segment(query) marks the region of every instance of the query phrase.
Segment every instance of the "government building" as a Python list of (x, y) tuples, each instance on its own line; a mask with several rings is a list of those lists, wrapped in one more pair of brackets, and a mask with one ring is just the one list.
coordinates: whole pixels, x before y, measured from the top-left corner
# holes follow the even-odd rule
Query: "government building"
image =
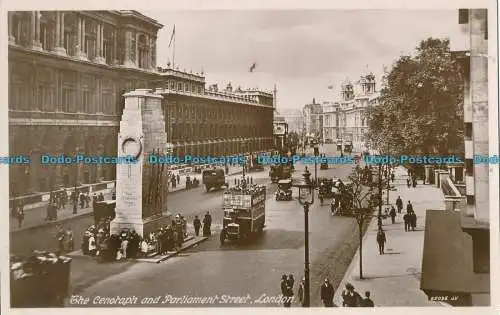
[(361, 76), (359, 80), (354, 83), (348, 80), (344, 81), (341, 85), (340, 99), (333, 101), (323, 102), (322, 107), (323, 122), (322, 126), (323, 130), (322, 134), (324, 143), (331, 143), (338, 140), (347, 141), (352, 141), (353, 147), (357, 149), (363, 149), (369, 147), (366, 134), (368, 131), (368, 108), (378, 105), (380, 95), (376, 88), (376, 82), (374, 74), (370, 72)]
[(116, 156), (119, 125), (124, 104), (123, 94), (134, 89), (148, 88), (163, 96), (163, 108), (169, 142), (173, 145), (173, 154), (228, 155), (245, 151), (252, 152), (270, 150), (273, 145), (273, 93), (252, 89), (233, 88), (230, 82), (220, 89), (217, 85), (206, 86), (204, 74), (187, 71), (168, 65), (158, 68), (156, 50), (158, 32), (164, 25), (136, 11), (13, 11), (8, 13), (9, 59), (9, 155), (31, 155), (32, 164), (10, 167), (10, 195), (22, 195), (46, 192), (57, 188), (111, 181), (115, 179), (115, 165), (70, 165), (42, 166), (39, 161), (42, 154), (71, 156), (76, 154)]

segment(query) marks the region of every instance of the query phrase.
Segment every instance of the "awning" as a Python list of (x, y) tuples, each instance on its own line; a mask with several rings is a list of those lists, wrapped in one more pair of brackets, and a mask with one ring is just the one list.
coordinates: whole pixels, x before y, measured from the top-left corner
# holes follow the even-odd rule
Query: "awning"
[[(485, 273), (481, 274), (473, 272), (473, 256), (472, 239), (468, 234), (463, 232), (461, 228), (461, 213), (453, 211), (433, 210), (426, 210), (426, 219), (422, 265), (422, 271), (420, 287), (430, 299), (445, 296), (449, 296), (448, 301), (443, 301), (455, 306), (471, 306), (471, 294), (488, 294), (490, 291), (490, 273)], [(453, 296), (459, 297), (454, 302), (449, 299)]]

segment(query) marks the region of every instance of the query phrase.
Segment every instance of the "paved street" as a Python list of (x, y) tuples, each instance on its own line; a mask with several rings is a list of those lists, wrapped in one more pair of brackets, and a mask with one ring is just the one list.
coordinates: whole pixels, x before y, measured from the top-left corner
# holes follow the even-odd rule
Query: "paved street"
[[(169, 195), (168, 204), (169, 210), (175, 213), (182, 211), (183, 215), (191, 221), (194, 217), (194, 213), (199, 214), (198, 211), (205, 210), (211, 210), (220, 207), (221, 203), (223, 190), (206, 193), (201, 184), (198, 188), (187, 191), (179, 191)], [(26, 254), (31, 252), (36, 249), (43, 250), (54, 250), (58, 247), (55, 238), (56, 228), (56, 224), (50, 224), (26, 230), (11, 232), (10, 243), (10, 252), (14, 254)], [(87, 216), (79, 216), (63, 222), (63, 226), (73, 230), (75, 239), (75, 245), (81, 243), (83, 233), (88, 226), (94, 222), (91, 216), (91, 208), (82, 210), (78, 209), (79, 213), (86, 212)], [(267, 179), (267, 172), (263, 171), (258, 173), (250, 173), (250, 175), (262, 183)], [(29, 212), (36, 212), (38, 221), (42, 222), (45, 215), (45, 208), (31, 209)], [(227, 177), (229, 182), (242, 175), (236, 174)], [(66, 212), (70, 216), (72, 211), (68, 209)], [(111, 199), (108, 194), (107, 199)], [(188, 204), (185, 200), (189, 200)]]
[[(274, 189), (272, 184), (268, 190), (266, 225), (265, 234), (252, 244), (230, 244), (221, 248), (217, 236), (178, 256), (157, 265), (125, 263), (115, 275), (93, 285), (86, 280), (82, 283), (75, 282), (72, 278), (73, 293), (91, 297), (96, 296), (129, 296), (146, 297), (170, 295), (175, 296), (211, 296), (218, 295), (243, 296), (250, 295), (254, 306), (281, 306), (271, 302), (261, 304), (258, 300), (262, 295), (273, 296), (280, 294), (279, 280), (283, 273), (294, 273), (297, 282), (303, 274), (304, 248), (304, 214), (297, 201), (286, 201), (276, 202), (273, 197)], [(357, 234), (352, 232), (357, 229), (353, 218), (330, 217), (328, 206), (321, 206), (315, 203), (310, 212), (311, 305), (320, 306), (319, 288), (325, 276), (329, 276), (333, 283), (338, 285), (356, 249), (352, 245), (356, 243)], [(349, 174), (351, 166), (341, 165), (327, 171), (318, 171), (318, 176), (333, 175), (343, 177)], [(79, 269), (80, 264), (86, 265), (95, 263), (85, 258), (76, 258), (73, 263), (72, 270)], [(204, 202), (197, 214), (202, 214), (207, 205), (214, 203), (220, 204), (220, 194), (217, 201), (214, 196)], [(214, 212), (214, 222), (220, 226), (222, 211)], [(301, 175), (300, 165), (294, 176)], [(159, 304), (155, 306), (176, 306), (168, 304)], [(238, 305), (249, 306), (247, 303)], [(212, 306), (222, 306), (217, 303)]]
[[(293, 273), (297, 284), (303, 274), (304, 250), (304, 212), (296, 200), (276, 202), (274, 198), (275, 186), (269, 182), (267, 167), (265, 171), (250, 173), (256, 183), (265, 184), (267, 188), (266, 217), (266, 228), (264, 233), (256, 242), (245, 244), (229, 244), (221, 248), (218, 239), (222, 218), (221, 204), (223, 190), (206, 193), (202, 187), (188, 191), (183, 191), (170, 195), (168, 203), (173, 214), (182, 213), (190, 223), (196, 214), (200, 216), (209, 210), (213, 217), (215, 235), (207, 241), (177, 256), (159, 264), (139, 263), (132, 261), (100, 264), (87, 257), (74, 257), (71, 269), (71, 294), (91, 297), (135, 296), (148, 297), (170, 295), (211, 296), (218, 295), (243, 296), (250, 295), (254, 306), (280, 306), (274, 302), (259, 300), (262, 296), (277, 296), (280, 292), (279, 284), (282, 273)], [(338, 286), (357, 248), (357, 227), (354, 219), (330, 216), (328, 203), (321, 207), (317, 200), (310, 210), (311, 306), (321, 306), (319, 290), (325, 276), (330, 278), (334, 286)], [(13, 233), (11, 240), (11, 251), (18, 254), (28, 253), (35, 249), (55, 249), (55, 225)], [(75, 244), (81, 244), (81, 234), (93, 220), (88, 216), (67, 221), (64, 225), (73, 229), (75, 236)], [(353, 170), (351, 165), (336, 165), (327, 170), (318, 170), (318, 176), (331, 176), (344, 178)], [(304, 167), (299, 164), (293, 177), (301, 177)], [(154, 303), (154, 306), (176, 306), (169, 304)], [(235, 174), (227, 179), (230, 183), (234, 183)], [(314, 175), (314, 165), (308, 167)], [(68, 306), (78, 306), (68, 300)], [(221, 306), (220, 301), (212, 306)], [(237, 305), (250, 306), (246, 303)]]

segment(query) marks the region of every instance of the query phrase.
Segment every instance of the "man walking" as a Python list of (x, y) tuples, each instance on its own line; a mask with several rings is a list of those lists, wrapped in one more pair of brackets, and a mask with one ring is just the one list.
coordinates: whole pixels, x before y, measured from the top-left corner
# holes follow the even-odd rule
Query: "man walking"
[(400, 196), (399, 195), (396, 201), (396, 205), (398, 210), (398, 213), (401, 213), (403, 206), (403, 202)]
[(195, 235), (198, 236), (199, 236), (199, 231), (201, 226), (201, 222), (197, 215), (196, 215), (194, 219), (193, 224), (195, 231)]
[(407, 212), (411, 213), (413, 211), (413, 207), (411, 203), (411, 201), (408, 201), (407, 207), (406, 208)]
[(304, 291), (305, 281), (305, 277), (303, 277), (299, 283), (298, 290), (298, 297), (302, 307), (305, 307)]
[(410, 229), (410, 214), (407, 212), (403, 217), (404, 222), (405, 232), (408, 232)]
[(379, 229), (379, 230), (377, 233), (377, 241), (379, 250), (379, 254), (382, 255), (384, 254), (384, 247), (386, 242), (386, 238), (385, 233), (383, 230), (384, 229)]
[(396, 211), (394, 207), (395, 206), (391, 206), (390, 215), (392, 223), (393, 224), (395, 223)]
[(333, 307), (333, 303), (334, 291), (333, 287), (330, 282), (328, 278), (325, 278), (323, 285), (321, 287), (321, 299), (325, 307)]
[(289, 294), (290, 296), (289, 290), (290, 292), (289, 283), (289, 282), (286, 274), (283, 274), (282, 277), (280, 285), (281, 291), (282, 294), (284, 298), (284, 303), (283, 301), (284, 307), (290, 307), (291, 305), (291, 299), (289, 299)]
[(415, 212), (413, 211), (411, 211), (409, 218), (410, 224), (412, 231), (415, 231), (416, 226), (417, 222), (417, 218)]
[(203, 235), (206, 236), (210, 236), (211, 234), (211, 228), (212, 218), (208, 211), (207, 211), (203, 221)]

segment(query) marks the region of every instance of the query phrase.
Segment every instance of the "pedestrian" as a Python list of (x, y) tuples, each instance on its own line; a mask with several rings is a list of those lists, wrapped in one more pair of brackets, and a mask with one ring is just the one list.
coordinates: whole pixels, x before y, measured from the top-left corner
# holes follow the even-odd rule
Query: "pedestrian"
[(390, 210), (389, 214), (391, 218), (392, 224), (394, 224), (395, 223), (396, 211), (394, 207), (395, 206), (391, 206), (391, 210)]
[(180, 176), (178, 173), (177, 176), (176, 174), (177, 184), (180, 184)]
[(22, 203), (23, 202), (19, 202), (18, 206), (17, 207), (17, 214), (16, 214), (18, 222), (18, 228), (21, 228), (23, 220), (24, 220), (24, 207)]
[(56, 233), (56, 237), (58, 244), (58, 250), (60, 254), (64, 253), (65, 249), (64, 246), (65, 232), (60, 224), (59, 226), (58, 224)]
[(413, 179), (413, 188), (416, 188), (417, 184), (417, 180), (415, 176)]
[(67, 251), (73, 251), (74, 249), (74, 242), (73, 231), (69, 228), (67, 228), (65, 232), (67, 241)]
[(391, 179), (392, 183), (394, 183), (395, 177), (395, 175), (393, 171), (391, 174)]
[(324, 282), (321, 287), (321, 299), (325, 307), (333, 307), (333, 303), (334, 291), (333, 287), (330, 282), (328, 278), (325, 278)]
[(87, 194), (85, 196), (85, 207), (88, 208), (90, 203), (90, 197), (88, 191)]
[(103, 194), (102, 191), (99, 195), (98, 201), (104, 201), (105, 199)]
[(377, 233), (377, 241), (379, 250), (379, 254), (382, 255), (384, 254), (384, 249), (386, 241), (386, 236), (384, 231), (382, 230), (384, 229), (379, 229)]
[(81, 209), (83, 209), (85, 205), (85, 196), (82, 192), (80, 195), (80, 197), (79, 195)]
[(303, 277), (299, 283), (298, 290), (298, 296), (300, 303), (302, 307), (305, 307), (304, 291), (305, 281), (305, 277)]
[(201, 226), (201, 222), (197, 215), (196, 215), (193, 221), (193, 225), (195, 230), (195, 235), (198, 236), (199, 236), (199, 231)]
[(286, 274), (283, 274), (281, 280), (280, 286), (281, 290), (281, 292), (284, 298), (283, 301), (284, 307), (289, 307), (292, 305), (287, 297), (289, 296), (289, 284), (288, 279)]
[(400, 214), (402, 210), (403, 206), (403, 202), (400, 196), (399, 195), (396, 201), (396, 205), (398, 209), (398, 213)]
[(408, 178), (406, 179), (407, 183), (407, 187), (410, 188), (411, 186), (410, 178)]
[(417, 223), (417, 217), (414, 211), (413, 210), (410, 214), (410, 223), (412, 231), (416, 231), (415, 230)]
[(211, 234), (211, 228), (212, 218), (208, 211), (207, 211), (204, 217), (203, 224), (203, 235), (206, 236), (210, 236)]
[(413, 211), (413, 207), (410, 200), (409, 202), (408, 200), (407, 206), (406, 208), (407, 212), (411, 212)]
[(292, 288), (293, 290), (293, 286), (295, 283), (295, 279), (294, 279), (292, 274), (289, 274), (288, 277), (288, 286)]
[(365, 298), (360, 301), (360, 307), (374, 307), (374, 303), (373, 302), (370, 298), (370, 291), (366, 291), (365, 294)]
[(353, 286), (349, 283), (345, 284), (345, 288), (342, 293), (343, 302), (343, 306), (346, 307), (355, 307), (359, 306), (359, 303), (361, 298), (359, 294), (355, 291)]
[(405, 232), (408, 232), (410, 229), (410, 214), (407, 212), (403, 217), (404, 222)]

